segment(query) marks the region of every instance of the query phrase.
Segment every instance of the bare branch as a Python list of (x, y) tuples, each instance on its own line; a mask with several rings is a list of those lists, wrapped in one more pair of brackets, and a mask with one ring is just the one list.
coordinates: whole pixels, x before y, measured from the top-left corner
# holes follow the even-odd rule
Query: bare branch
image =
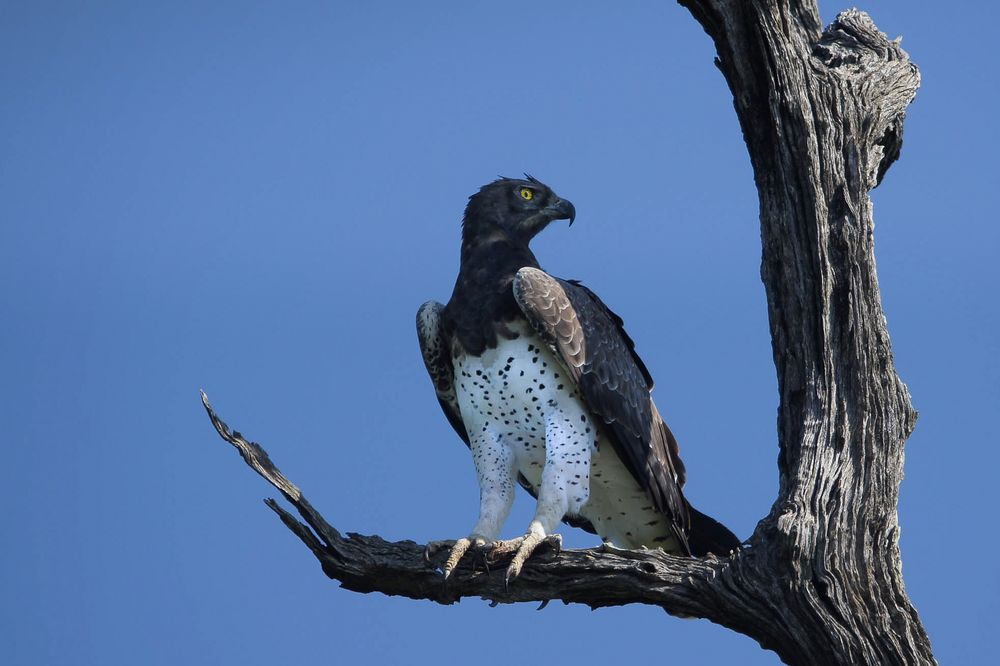
[(477, 571), (464, 564), (446, 584), (436, 564), (426, 561), (423, 546), (411, 541), (388, 542), (378, 537), (349, 533), (344, 538), (310, 505), (300, 490), (277, 469), (264, 449), (228, 427), (214, 411), (203, 391), (202, 402), (219, 435), (238, 450), (246, 463), (282, 493), (306, 522), (301, 522), (271, 498), (265, 502), (314, 554), (328, 577), (340, 581), (345, 588), (360, 592), (377, 592), (450, 604), (464, 597), (479, 597), (501, 603), (524, 601), (543, 602), (557, 600), (597, 607), (641, 603), (661, 606), (673, 614), (688, 616), (720, 615), (723, 610), (707, 603), (714, 595), (706, 594), (712, 580), (724, 574), (734, 560), (680, 558), (658, 550), (634, 551), (601, 548), (563, 551), (546, 557), (544, 551), (530, 560), (513, 586), (505, 587), (503, 560), (489, 562), (489, 571), (481, 563)]

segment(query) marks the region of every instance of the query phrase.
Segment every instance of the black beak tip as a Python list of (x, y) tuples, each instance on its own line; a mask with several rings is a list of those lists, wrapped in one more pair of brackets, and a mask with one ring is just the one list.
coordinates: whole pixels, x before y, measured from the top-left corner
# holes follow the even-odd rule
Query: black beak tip
[(560, 199), (555, 205), (555, 209), (559, 215), (559, 219), (569, 219), (569, 226), (571, 226), (575, 220), (576, 214), (575, 206), (569, 200)]

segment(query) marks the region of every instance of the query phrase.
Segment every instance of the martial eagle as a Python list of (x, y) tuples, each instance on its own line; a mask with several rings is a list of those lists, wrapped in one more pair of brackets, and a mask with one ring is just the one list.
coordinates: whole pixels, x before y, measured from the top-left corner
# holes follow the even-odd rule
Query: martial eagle
[[(501, 178), (484, 186), (470, 198), (464, 213), (459, 275), (447, 306), (430, 300), (417, 311), (417, 328), (423, 358), (446, 417), (472, 452), (480, 488), (480, 517), (468, 536), (455, 542), (443, 571), (447, 577), (470, 547), (516, 552), (506, 577), (516, 577), (533, 550), (546, 539), (559, 540), (554, 533), (561, 520), (596, 533), (606, 542), (622, 548), (657, 547), (681, 555), (727, 554), (741, 543), (726, 527), (691, 507), (681, 491), (686, 477), (677, 442), (650, 398), (653, 381), (619, 318), (591, 290), (576, 281), (555, 278), (542, 271), (528, 243), (554, 219), (575, 220), (575, 206), (529, 175), (524, 179)], [(515, 480), (537, 498), (536, 512), (525, 535), (508, 541), (496, 541), (513, 502)]]

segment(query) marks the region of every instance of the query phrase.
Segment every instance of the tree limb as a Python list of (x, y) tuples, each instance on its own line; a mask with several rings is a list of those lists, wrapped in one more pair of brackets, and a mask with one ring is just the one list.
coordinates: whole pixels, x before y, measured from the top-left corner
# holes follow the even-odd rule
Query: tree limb
[(670, 555), (658, 550), (636, 551), (601, 548), (563, 551), (556, 557), (545, 557), (543, 552), (529, 560), (514, 586), (506, 587), (503, 560), (490, 562), (490, 570), (463, 563), (446, 585), (438, 566), (425, 558), (425, 547), (412, 541), (388, 542), (379, 537), (348, 533), (345, 538), (312, 507), (298, 488), (279, 471), (262, 447), (232, 430), (217, 416), (203, 391), (202, 402), (219, 435), (235, 447), (248, 465), (281, 492), (297, 510), (304, 523), (279, 506), (273, 498), (265, 501), (284, 523), (312, 551), (329, 577), (340, 581), (345, 588), (360, 592), (376, 592), (450, 604), (464, 597), (479, 597), (500, 603), (524, 601), (547, 602), (553, 600), (585, 604), (593, 608), (636, 603), (659, 605), (674, 613), (687, 616), (717, 614), (722, 610), (705, 603), (712, 596), (702, 593), (732, 565), (733, 560), (708, 559), (698, 560)]
[(269, 505), (318, 558), (326, 574), (347, 588), (450, 603), (469, 595), (500, 602), (561, 600), (597, 606), (643, 603), (661, 606), (674, 615), (704, 617), (752, 637), (790, 664), (935, 664), (927, 635), (905, 592), (901, 571), (897, 509), (905, 442), (917, 419), (905, 386), (896, 374), (875, 269), (872, 210), (869, 195), (899, 154), (905, 110), (919, 87), (919, 73), (897, 42), (889, 41), (863, 12), (845, 11), (822, 33), (816, 3), (808, 0), (680, 0), (713, 39), (751, 158), (760, 199), (762, 266), (780, 400), (778, 424), (779, 487), (776, 501), (742, 551), (727, 559), (682, 559), (656, 551), (568, 550), (552, 558), (532, 558), (510, 590), (505, 587), (503, 571), (458, 572), (446, 585), (418, 544), (337, 532), (309, 504), (298, 489), (276, 469), (262, 448), (220, 422), (202, 393), (203, 403), (220, 435), (296, 507), (305, 524), (268, 499)]

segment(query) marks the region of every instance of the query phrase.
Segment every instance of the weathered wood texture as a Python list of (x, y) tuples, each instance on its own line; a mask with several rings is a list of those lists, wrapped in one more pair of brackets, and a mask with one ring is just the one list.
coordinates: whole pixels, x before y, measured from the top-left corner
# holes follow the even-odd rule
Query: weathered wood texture
[(530, 560), (520, 577), (506, 590), (502, 570), (459, 571), (445, 587), (439, 572), (424, 560), (422, 545), (350, 534), (345, 537), (329, 525), (271, 463), (263, 449), (229, 430), (204, 403), (220, 435), (239, 449), (247, 463), (278, 488), (297, 509), (305, 525), (269, 499), (269, 505), (318, 558), (326, 574), (351, 590), (399, 595), (448, 603), (469, 595), (501, 602), (562, 600), (598, 606), (638, 603), (657, 604), (672, 614), (703, 617), (752, 637), (790, 664), (934, 664), (928, 638), (904, 590), (898, 541), (897, 505), (905, 441), (916, 421), (907, 390), (895, 372), (875, 271), (870, 193), (899, 154), (905, 110), (919, 86), (919, 73), (899, 45), (886, 39), (863, 12), (845, 11), (822, 33), (815, 2), (681, 0), (714, 40), (751, 157), (759, 193), (763, 253), (761, 274), (766, 290), (780, 397), (778, 428), (780, 486), (777, 499), (742, 551), (728, 559), (684, 559), (652, 551), (573, 550)]
[(919, 73), (898, 44), (887, 40), (865, 13), (843, 12), (822, 34), (815, 2), (683, 2), (715, 41), (719, 66), (729, 84), (754, 168), (759, 195), (763, 251), (762, 266), (779, 388), (779, 497), (750, 542), (760, 558), (747, 587), (769, 601), (771, 612), (759, 607), (759, 631), (769, 624), (771, 636), (761, 642), (791, 663), (932, 663), (929, 641), (903, 588), (898, 543), (897, 505), (905, 442), (917, 419), (907, 391), (895, 372), (875, 271), (870, 193), (899, 154), (904, 114), (919, 85)]

